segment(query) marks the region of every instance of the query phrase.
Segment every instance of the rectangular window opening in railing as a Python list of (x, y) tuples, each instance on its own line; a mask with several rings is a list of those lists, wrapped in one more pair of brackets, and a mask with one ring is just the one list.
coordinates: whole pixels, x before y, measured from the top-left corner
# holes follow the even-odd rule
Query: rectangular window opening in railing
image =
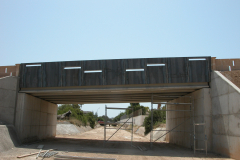
[(7, 68), (5, 68), (5, 73), (7, 73)]
[(84, 73), (101, 73), (103, 71), (101, 70), (85, 70)]
[(190, 58), (187, 60), (192, 61), (205, 61), (207, 59), (205, 58)]
[(234, 61), (233, 59), (232, 64), (233, 62), (233, 66), (235, 66)]
[(67, 70), (72, 69), (81, 69), (81, 66), (75, 66), (73, 67), (65, 67), (63, 68)]
[(151, 66), (165, 66), (165, 64), (163, 63), (156, 64), (158, 63), (154, 64), (148, 64), (146, 65), (150, 67)]
[(26, 67), (40, 67), (42, 65), (40, 64), (28, 64), (30, 65), (26, 65)]
[(126, 69), (127, 73), (128, 72), (140, 71), (144, 71), (144, 69), (142, 68), (138, 68), (140, 69)]

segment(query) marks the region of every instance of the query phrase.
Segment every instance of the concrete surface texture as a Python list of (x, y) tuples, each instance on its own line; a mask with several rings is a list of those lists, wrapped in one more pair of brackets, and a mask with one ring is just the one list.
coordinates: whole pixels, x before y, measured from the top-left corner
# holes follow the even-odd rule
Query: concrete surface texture
[(29, 140), (40, 139), (48, 138), (53, 137), (56, 135), (57, 110), (57, 105), (32, 96), (24, 93), (19, 93), (18, 96), (18, 101), (16, 111), (16, 124), (15, 126), (21, 142), (28, 142)]
[[(194, 122), (197, 123), (205, 123), (205, 130), (203, 126), (197, 126), (196, 129), (196, 138), (200, 140), (196, 140), (196, 148), (205, 148), (204, 141), (199, 141), (204, 139), (204, 135), (206, 134), (208, 139), (208, 151), (212, 151), (212, 127), (211, 108), (210, 88), (205, 88), (200, 90), (199, 90), (192, 93), (186, 96), (176, 99), (170, 102), (179, 103), (193, 103), (193, 105), (167, 105), (167, 110), (186, 110), (184, 111), (171, 111), (167, 112), (166, 119), (166, 126), (167, 130), (170, 130), (174, 128), (179, 125), (179, 127), (178, 127), (168, 134), (166, 140), (170, 143), (171, 143), (183, 146), (189, 148), (193, 148), (193, 119), (190, 117), (194, 117)], [(195, 110), (193, 111), (195, 112), (191, 112), (188, 110)], [(192, 97), (187, 97), (187, 96), (191, 96)], [(194, 109), (193, 108), (194, 105)]]
[(240, 70), (237, 70), (233, 71), (224, 71), (220, 73), (222, 74), (227, 78), (239, 88), (240, 88)]
[[(192, 150), (164, 142), (160, 142), (154, 143), (153, 148), (150, 147), (149, 138), (145, 138), (137, 135), (133, 135), (134, 139), (133, 145), (136, 147), (131, 147), (131, 144), (129, 140), (131, 137), (131, 133), (127, 131), (120, 130), (112, 137), (111, 141), (104, 144), (103, 139), (103, 134), (104, 130), (103, 127), (100, 127), (84, 133), (80, 135), (64, 136), (57, 136), (56, 138), (40, 142), (35, 144), (22, 146), (0, 153), (1, 160), (17, 160), (17, 156), (32, 153), (39, 152), (38, 145), (44, 145), (44, 151), (50, 149), (57, 148), (58, 155), (80, 156), (84, 157), (105, 158), (114, 158), (118, 160), (178, 160), (230, 160), (230, 158), (225, 158), (221, 156), (216, 154), (210, 153), (207, 156), (203, 153), (198, 153), (194, 156)], [(111, 136), (117, 129), (108, 130), (107, 137)], [(36, 160), (36, 155), (23, 158), (29, 160)], [(53, 157), (47, 159), (52, 160), (55, 158)], [(138, 147), (142, 148), (141, 151)]]
[(84, 126), (79, 127), (75, 125), (71, 124), (57, 124), (56, 127), (56, 135), (75, 135), (80, 134), (87, 131), (91, 130), (92, 128), (89, 126), (84, 127)]
[(220, 73), (217, 71), (212, 72), (211, 89), (212, 106), (213, 124), (213, 151), (236, 159), (240, 159), (240, 89), (234, 84)]
[(19, 145), (21, 143), (19, 143), (17, 135), (15, 131), (14, 126), (10, 125), (0, 125), (0, 152), (3, 152), (11, 149)]
[(16, 77), (10, 76), (8, 77), (0, 78), (0, 120), (4, 121), (7, 124), (14, 125), (14, 118), (16, 101), (17, 91), (17, 84), (18, 78)]
[[(133, 125), (142, 126), (145, 118), (146, 117), (149, 115), (138, 115), (140, 116), (133, 117)], [(128, 118), (124, 118), (126, 119), (122, 119), (118, 122), (122, 124), (127, 121), (128, 122), (132, 122), (132, 118), (131, 117), (128, 121)]]
[(165, 134), (167, 133), (166, 128), (157, 128), (154, 130), (159, 130), (157, 131), (153, 131), (153, 141), (157, 140), (155, 141), (158, 142), (159, 142), (167, 140), (166, 139), (166, 135)]

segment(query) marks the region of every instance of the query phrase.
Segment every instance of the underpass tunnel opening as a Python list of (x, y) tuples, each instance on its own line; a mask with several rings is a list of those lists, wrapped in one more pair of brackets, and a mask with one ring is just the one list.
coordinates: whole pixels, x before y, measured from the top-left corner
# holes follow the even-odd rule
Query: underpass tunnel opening
[[(145, 131), (144, 122), (145, 118), (148, 118), (151, 122), (151, 99), (152, 95), (157, 95), (154, 98), (154, 102), (160, 102), (164, 104), (160, 105), (161, 104), (153, 104), (153, 109), (155, 109), (154, 113), (155, 116), (153, 120), (153, 126), (150, 126), (150, 128), (163, 130), (164, 126), (165, 127), (164, 131), (171, 130), (173, 126), (177, 125), (180, 121), (188, 116), (187, 114), (177, 113), (179, 112), (173, 113), (168, 113), (168, 111), (157, 111), (162, 110), (170, 109), (174, 106), (165, 105), (164, 103), (177, 101), (181, 98), (180, 102), (186, 102), (186, 97), (179, 95), (179, 92), (172, 92), (165, 96), (162, 93), (154, 94), (151, 93), (147, 95), (143, 93), (139, 97), (135, 95), (121, 95), (117, 94), (113, 95), (109, 95), (112, 102), (112, 97), (116, 97), (115, 101), (120, 99), (126, 102), (125, 97), (131, 98), (135, 99), (131, 102), (137, 102), (144, 96), (148, 98), (149, 102), (147, 106), (150, 110), (148, 112), (143, 114), (142, 111), (134, 111), (133, 117), (134, 129), (134, 135), (141, 126)], [(29, 134), (23, 134), (26, 138), (23, 139), (30, 139), (28, 138), (36, 136), (40, 139), (52, 136), (53, 138), (57, 133), (56, 127), (57, 127), (57, 111), (59, 107), (55, 104), (48, 102), (52, 97), (52, 95), (49, 96), (49, 100), (45, 95), (45, 100), (39, 99), (41, 97), (40, 95), (38, 99), (35, 94), (35, 97), (25, 93), (25, 97), (29, 97), (25, 101), (31, 101), (24, 104), (26, 105), (30, 105), (28, 109), (36, 102), (40, 102), (40, 109), (36, 107), (32, 109), (32, 111), (26, 114), (36, 115), (32, 118), (33, 122), (24, 124), (26, 127), (30, 128)], [(153, 131), (153, 137), (152, 142), (158, 139), (157, 135), (163, 135), (157, 132), (163, 132), (161, 131)], [(171, 133), (167, 133), (166, 137), (169, 142), (172, 142), (172, 137), (178, 136), (180, 135), (175, 135)], [(124, 119), (124, 115), (122, 115), (119, 120), (119, 123), (122, 123)], [(95, 102), (94, 99), (97, 96), (92, 94), (87, 97), (93, 96), (92, 101)], [(114, 107), (115, 103), (111, 103), (106, 105)], [(183, 124), (186, 126), (182, 130), (186, 130), (187, 126), (191, 124)], [(185, 108), (182, 106), (176, 106), (184, 109), (189, 110), (189, 108)], [(67, 101), (72, 103), (79, 104), (71, 100)], [(124, 128), (129, 129), (131, 128), (125, 125)], [(85, 125), (82, 123), (76, 125), (83, 126)], [(38, 131), (34, 132), (34, 126)], [(69, 110), (67, 109), (63, 112), (65, 113)], [(143, 131), (143, 136), (147, 132)], [(108, 113), (109, 118), (115, 118), (111, 117)], [(140, 104), (145, 105), (141, 101)], [(102, 99), (108, 102), (103, 97)], [(130, 116), (125, 113), (125, 116)], [(164, 125), (160, 123), (167, 123)], [(99, 137), (99, 139), (103, 139), (103, 135), (102, 138)], [(174, 94), (178, 94), (176, 97)], [(139, 125), (140, 127), (135, 127)], [(96, 105), (96, 109), (98, 108)], [(176, 108), (174, 109), (180, 109)], [(36, 111), (39, 110), (39, 112)]]

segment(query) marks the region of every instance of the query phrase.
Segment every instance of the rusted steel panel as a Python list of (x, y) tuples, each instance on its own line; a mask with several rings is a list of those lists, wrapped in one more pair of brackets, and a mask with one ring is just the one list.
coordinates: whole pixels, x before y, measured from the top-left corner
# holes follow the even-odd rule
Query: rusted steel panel
[(46, 63), (42, 63), (42, 67), (43, 81), (42, 80), (43, 84), (43, 87), (61, 87), (62, 85), (62, 67), (61, 62), (48, 62)]
[(82, 71), (82, 62), (80, 61), (73, 61), (71, 62), (62, 62), (62, 85), (63, 87), (70, 86), (81, 86), (82, 84), (81, 85)]
[(126, 69), (143, 69), (144, 71), (126, 71), (125, 69), (125, 84), (145, 84), (145, 63), (145, 59), (127, 59), (129, 60), (125, 60), (125, 63)]
[(104, 77), (104, 72), (99, 72), (85, 73), (88, 71), (96, 71), (103, 70), (104, 64), (105, 61), (103, 60), (95, 60), (91, 61), (83, 61), (82, 64), (83, 69), (82, 84), (83, 86), (98, 85), (103, 85)]
[[(206, 58), (206, 61), (189, 61), (189, 58), (197, 58), (195, 57), (182, 57), (178, 58), (158, 58), (136, 59), (128, 59), (106, 60), (77, 61), (63, 62), (57, 62), (37, 63), (41, 66), (33, 67), (26, 67), (27, 64), (21, 64), (20, 73), (20, 87), (23, 88), (50, 87), (60, 87), (79, 86), (102, 85), (112, 85), (145, 84), (175, 83), (204, 82), (210, 82), (211, 61), (211, 57), (196, 57), (199, 58)], [(79, 69), (64, 69), (64, 67), (82, 67)], [(165, 64), (158, 66), (148, 66), (148, 64)], [(86, 72), (96, 70), (99, 72), (86, 73)], [(134, 69), (141, 69), (135, 72)], [(132, 71), (125, 71), (129, 69)]]
[(215, 63), (216, 63), (215, 65), (215, 69), (219, 71), (225, 71), (236, 70), (240, 70), (240, 59), (215, 59)]
[(165, 58), (160, 58), (162, 59), (156, 58), (148, 58), (146, 61), (146, 83), (149, 84), (167, 83), (168, 83), (168, 78), (167, 80), (168, 75), (167, 70), (167, 59)]
[[(26, 64), (24, 64), (20, 66), (24, 68), (22, 73), (20, 74), (22, 74), (24, 78), (23, 77), (22, 85), (27, 88), (40, 87), (42, 87), (42, 66), (36, 66), (30, 67), (26, 67)], [(31, 65), (30, 63), (29, 65)]]
[(186, 83), (188, 80), (188, 58), (184, 57), (179, 57), (181, 58), (168, 58), (167, 66), (168, 74), (168, 83)]
[(206, 72), (208, 65), (207, 66), (208, 62), (209, 61), (189, 61), (189, 82), (206, 82), (208, 78), (208, 72)]
[(106, 59), (104, 68), (103, 72), (105, 73), (105, 80), (104, 84), (111, 85), (120, 85), (125, 84), (125, 80), (124, 76), (125, 72), (125, 64), (124, 60), (120, 60), (122, 59), (118, 60), (107, 60)]

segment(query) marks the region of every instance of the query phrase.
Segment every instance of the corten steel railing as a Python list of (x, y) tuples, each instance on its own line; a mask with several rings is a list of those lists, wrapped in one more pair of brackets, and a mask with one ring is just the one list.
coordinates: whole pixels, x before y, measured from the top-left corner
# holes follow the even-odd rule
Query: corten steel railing
[[(107, 128), (107, 126), (106, 128), (107, 124), (116, 124), (114, 123), (107, 122), (107, 110), (110, 109), (126, 110), (132, 110), (132, 114), (133, 112), (133, 107), (131, 108), (121, 108), (107, 107), (107, 105), (105, 105), (105, 112), (104, 127), (104, 146), (105, 144), (105, 143), (109, 141), (119, 130), (131, 130), (131, 146), (133, 146), (133, 116), (130, 117), (124, 122), (123, 123), (118, 129), (114, 128)], [(116, 129), (116, 130), (107, 140), (106, 135), (106, 130), (108, 129)], [(130, 123), (132, 124), (132, 128), (130, 129), (121, 129), (126, 123)], [(132, 122), (128, 122), (128, 119), (129, 121), (132, 117)]]

